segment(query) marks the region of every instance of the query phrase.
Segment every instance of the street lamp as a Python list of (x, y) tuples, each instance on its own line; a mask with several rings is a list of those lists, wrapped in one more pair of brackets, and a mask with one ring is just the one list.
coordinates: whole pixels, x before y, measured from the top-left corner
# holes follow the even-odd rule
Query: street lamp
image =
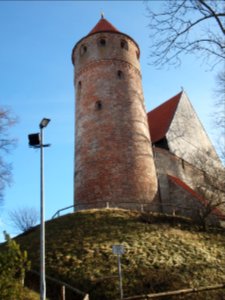
[(44, 153), (43, 148), (48, 146), (49, 148), (50, 144), (44, 144), (43, 128), (47, 127), (47, 126), (51, 119), (43, 118), (39, 125), (40, 131), (40, 133), (30, 134), (28, 136), (29, 142), (29, 146), (35, 148), (40, 148), (40, 300), (45, 300), (46, 298), (46, 289), (45, 268), (45, 219), (44, 214), (45, 216), (44, 205)]
[(50, 121), (51, 120), (47, 118), (43, 118), (39, 125), (39, 126), (42, 130), (44, 127), (48, 127), (47, 126)]

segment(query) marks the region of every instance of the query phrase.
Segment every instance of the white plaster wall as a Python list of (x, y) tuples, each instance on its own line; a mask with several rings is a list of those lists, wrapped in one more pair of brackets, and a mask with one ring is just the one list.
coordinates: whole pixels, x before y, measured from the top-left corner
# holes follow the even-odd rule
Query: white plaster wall
[[(219, 176), (213, 177), (208, 183), (208, 175), (203, 171), (180, 158), (175, 156), (166, 150), (155, 147), (154, 152), (155, 161), (159, 183), (160, 195), (161, 202), (165, 208), (167, 204), (170, 203), (176, 206), (177, 200), (182, 202), (183, 197), (182, 193), (173, 194), (171, 189), (169, 180), (167, 175), (171, 175), (176, 177), (180, 179), (187, 184), (187, 185), (198, 193), (200, 192), (199, 188), (204, 187), (206, 192), (202, 191), (203, 197), (209, 200), (213, 198), (216, 203), (221, 203), (219, 209), (225, 214), (225, 194), (224, 189), (225, 175), (225, 171), (221, 172)], [(213, 183), (213, 186), (210, 185)]]
[(167, 138), (169, 147), (171, 152), (187, 161), (196, 166), (209, 172), (209, 170), (215, 167), (222, 168), (222, 165), (216, 152), (203, 126), (200, 121), (187, 96), (186, 93), (183, 92), (174, 117), (172, 121), (169, 129), (166, 136)]

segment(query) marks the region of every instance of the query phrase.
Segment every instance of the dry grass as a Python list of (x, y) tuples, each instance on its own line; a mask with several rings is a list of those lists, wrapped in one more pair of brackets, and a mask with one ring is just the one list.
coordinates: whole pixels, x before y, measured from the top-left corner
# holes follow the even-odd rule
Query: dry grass
[(40, 294), (37, 293), (26, 288), (24, 290), (23, 299), (26, 300), (39, 300), (40, 298)]
[[(225, 235), (221, 233), (211, 233), (201, 232), (187, 225), (183, 226), (179, 224), (166, 224), (165, 219), (162, 224), (150, 224), (142, 221), (140, 213), (123, 210), (90, 210), (64, 216), (46, 223), (46, 266), (47, 274), (64, 281), (90, 294), (90, 300), (119, 299), (117, 271), (117, 259), (112, 253), (112, 244), (123, 244), (127, 252), (122, 257), (122, 268), (123, 274), (124, 296), (129, 296), (147, 293), (216, 284), (225, 282)], [(17, 238), (23, 249), (27, 249), (34, 269), (39, 269), (39, 227), (34, 231)], [(201, 293), (197, 296), (188, 296), (178, 299), (219, 299), (225, 299), (225, 290), (216, 292)]]

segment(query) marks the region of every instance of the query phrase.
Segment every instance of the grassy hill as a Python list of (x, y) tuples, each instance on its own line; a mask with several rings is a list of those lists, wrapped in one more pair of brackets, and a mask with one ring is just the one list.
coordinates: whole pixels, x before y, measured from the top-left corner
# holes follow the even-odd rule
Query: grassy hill
[(30, 290), (26, 288), (24, 290), (24, 296), (23, 294), (24, 300), (39, 300), (40, 298), (40, 294), (36, 293), (35, 292)]
[[(46, 223), (46, 271), (48, 275), (66, 282), (79, 289), (90, 294), (90, 300), (107, 300), (119, 299), (118, 281), (117, 258), (112, 252), (112, 244), (123, 244), (126, 250), (121, 260), (123, 276), (124, 297), (147, 293), (216, 284), (225, 282), (225, 233), (219, 233), (201, 232), (194, 228), (176, 221), (171, 224), (169, 220), (153, 218), (148, 218), (140, 213), (123, 210), (116, 210), (107, 209), (83, 211), (64, 216)], [(17, 238), (22, 248), (27, 250), (32, 263), (32, 268), (39, 271), (39, 227), (32, 231)], [(168, 299), (225, 299), (225, 290), (201, 293), (180, 298), (165, 298)]]

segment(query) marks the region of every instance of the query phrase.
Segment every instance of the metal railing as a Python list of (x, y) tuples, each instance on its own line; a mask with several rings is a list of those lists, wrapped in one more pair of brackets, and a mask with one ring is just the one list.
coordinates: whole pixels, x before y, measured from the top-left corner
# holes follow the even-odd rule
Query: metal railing
[(58, 210), (52, 217), (52, 219), (56, 218), (61, 216), (66, 210), (73, 209), (72, 213), (79, 211), (91, 209), (123, 209), (127, 210), (138, 211), (142, 213), (157, 213), (162, 215), (166, 215), (173, 216), (177, 218), (188, 219), (185, 221), (191, 222), (196, 225), (203, 226), (203, 227), (207, 225), (208, 228), (225, 228), (225, 224), (222, 223), (223, 219), (214, 213), (213, 209), (208, 212), (206, 211), (207, 207), (203, 207), (197, 206), (194, 207), (190, 205), (186, 206), (170, 202), (166, 203), (162, 202), (155, 203), (121, 202), (114, 202), (94, 201), (96, 202), (85, 203), (72, 205)]
[[(61, 289), (62, 290), (68, 289), (69, 290), (77, 295), (81, 296), (82, 298), (82, 300), (89, 300), (89, 294), (78, 289), (72, 286), (67, 283), (60, 280), (54, 278), (50, 276), (46, 275), (46, 276), (47, 281), (49, 281), (58, 285)], [(37, 275), (39, 277), (40, 277), (40, 273), (38, 271), (34, 270), (30, 270), (29, 269), (28, 274), (31, 273)], [(64, 291), (61, 295), (62, 300), (65, 300), (65, 293)]]
[(178, 295), (184, 296), (188, 294), (198, 293), (202, 292), (218, 290), (223, 289), (225, 288), (225, 283), (221, 283), (223, 284), (220, 284), (209, 286), (194, 288), (188, 288), (180, 290), (171, 291), (163, 292), (148, 294), (144, 295), (134, 296), (123, 298), (125, 300), (139, 300), (158, 299), (167, 298), (167, 300), (169, 296), (180, 296)]
[(127, 202), (109, 202), (99, 201), (95, 201), (93, 202), (85, 203), (72, 205), (58, 210), (56, 212), (52, 217), (52, 219), (59, 217), (63, 214), (60, 214), (64, 211), (71, 209), (73, 209), (73, 212), (83, 210), (97, 208), (95, 209), (105, 208), (109, 209), (110, 208), (119, 208), (124, 209), (135, 210), (145, 212), (143, 211), (148, 211), (150, 210), (146, 208), (149, 206), (150, 207), (151, 206), (152, 208), (152, 204), (143, 203)]
[(60, 209), (57, 211), (56, 212), (52, 217), (52, 219), (57, 218), (55, 217), (60, 217), (60, 213), (63, 211), (67, 210), (71, 208), (74, 208), (76, 206), (72, 205), (61, 209)]
[[(56, 212), (52, 217), (52, 219), (56, 218), (61, 216), (64, 211), (71, 209), (73, 209), (73, 211), (72, 212), (84, 210), (88, 209), (92, 209), (96, 208), (97, 209), (104, 208), (111, 209), (115, 208), (133, 210), (144, 212), (152, 212), (167, 213), (180, 216), (180, 211), (184, 211), (189, 212), (193, 211), (193, 207), (190, 207), (168, 203), (151, 203), (119, 202), (114, 202), (94, 201), (96, 202), (92, 202), (72, 205), (58, 210)], [(197, 213), (197, 208), (196, 211)]]

